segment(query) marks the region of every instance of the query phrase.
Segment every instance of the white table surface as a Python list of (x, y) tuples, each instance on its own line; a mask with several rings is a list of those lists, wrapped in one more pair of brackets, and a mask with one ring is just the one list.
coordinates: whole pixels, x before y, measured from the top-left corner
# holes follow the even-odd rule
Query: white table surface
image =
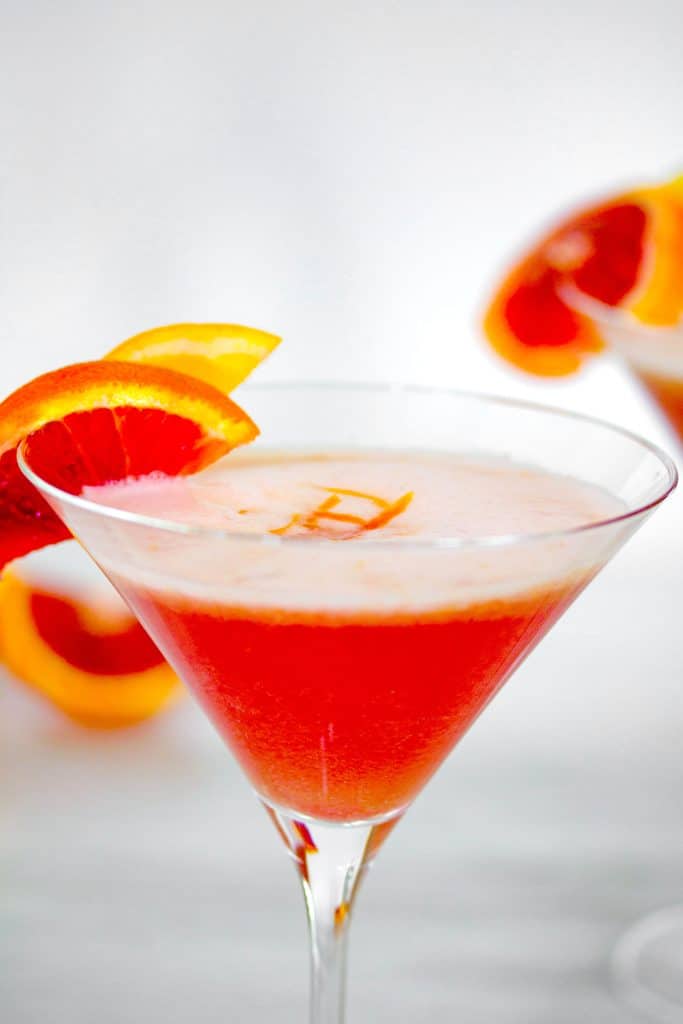
[[(581, 599), (476, 725), (386, 844), (360, 897), (351, 935), (349, 1024), (428, 1021), (435, 1024), (615, 1024), (632, 1019), (609, 992), (605, 964), (621, 929), (640, 914), (683, 897), (681, 597), (675, 561), (650, 524)], [(6, 1024), (214, 1024), (306, 1021), (308, 971), (303, 907), (289, 859), (231, 759), (189, 701), (145, 728), (107, 735), (78, 732), (15, 686), (0, 686), (3, 797), (1, 814), (0, 1019)]]

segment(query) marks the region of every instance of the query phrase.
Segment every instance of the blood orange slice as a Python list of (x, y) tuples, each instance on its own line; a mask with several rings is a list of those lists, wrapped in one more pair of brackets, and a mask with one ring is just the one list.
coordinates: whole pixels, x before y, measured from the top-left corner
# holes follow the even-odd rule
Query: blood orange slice
[(676, 323), (683, 313), (683, 178), (664, 185), (639, 189), (576, 213), (543, 237), (507, 275), (497, 289), (484, 316), (484, 330), (492, 346), (509, 361), (531, 373), (550, 376), (568, 375), (578, 370), (586, 358), (601, 350), (603, 343), (598, 326), (586, 316), (574, 310), (565, 299), (567, 285), (607, 306), (621, 309), (646, 324), (661, 325)]
[[(0, 405), (0, 571), (7, 561), (68, 536), (68, 532), (18, 470), (16, 446), (26, 437), (32, 465), (48, 480), (77, 494), (84, 485), (153, 472), (190, 473), (256, 435), (257, 429), (247, 416), (222, 393), (234, 389), (279, 342), (277, 337), (255, 329), (221, 324), (182, 324), (147, 331), (118, 346), (104, 362), (68, 367), (29, 383)], [(126, 725), (155, 713), (178, 692), (179, 681), (150, 639), (112, 591), (106, 604), (74, 599), (46, 587), (32, 585), (15, 571), (8, 573), (0, 586), (0, 651), (12, 671), (81, 723), (102, 727)]]
[(243, 381), (261, 361), (270, 354), (282, 340), (277, 336), (243, 325), (211, 323), (186, 323), (155, 328), (134, 336), (115, 348), (106, 358), (162, 366), (182, 372), (211, 384), (228, 394)]
[(0, 586), (0, 648), (8, 668), (19, 678), (41, 693), (73, 719), (91, 727), (109, 728), (130, 725), (154, 714), (180, 693), (179, 680), (151, 640), (113, 591), (106, 603), (93, 605), (92, 598), (85, 602), (34, 586), (12, 569), (6, 572)]
[(233, 448), (254, 438), (259, 431), (246, 414), (217, 388), (182, 373), (159, 366), (111, 361), (76, 364), (44, 375), (17, 390), (0, 404), (0, 567), (27, 552), (68, 537), (67, 530), (19, 471), (16, 454), (18, 446), (25, 438), (31, 465), (44, 479), (72, 493), (79, 493), (85, 484), (97, 484), (159, 471), (171, 475), (193, 473)]

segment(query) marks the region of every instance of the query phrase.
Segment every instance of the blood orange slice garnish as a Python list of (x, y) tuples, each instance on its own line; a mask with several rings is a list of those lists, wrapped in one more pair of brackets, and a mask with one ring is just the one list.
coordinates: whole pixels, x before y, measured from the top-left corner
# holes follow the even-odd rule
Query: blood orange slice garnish
[[(33, 381), (0, 404), (0, 568), (14, 558), (69, 536), (68, 531), (20, 472), (17, 463), (17, 446), (27, 438), (27, 454), (34, 469), (45, 479), (75, 494), (85, 486), (153, 472), (190, 474), (256, 435), (257, 427), (224, 395), (240, 383), (278, 344), (279, 338), (251, 328), (217, 324), (182, 324), (144, 332), (118, 346), (103, 362), (67, 367)], [(15, 570), (7, 574), (0, 587), (0, 650), (10, 669), (81, 723), (103, 727), (131, 724), (156, 712), (176, 694), (180, 683), (151, 640), (121, 603), (112, 611), (111, 599), (102, 606), (25, 582)]]
[(261, 361), (275, 349), (281, 340), (278, 336), (242, 325), (210, 323), (185, 323), (156, 328), (133, 336), (110, 352), (107, 358), (122, 361), (158, 365), (185, 373), (209, 383), (228, 394), (243, 381)]
[(172, 475), (195, 472), (237, 446), (253, 439), (259, 431), (246, 414), (221, 391), (209, 384), (165, 367), (110, 361), (77, 364), (44, 375), (27, 384), (0, 403), (0, 567), (27, 552), (66, 538), (69, 533), (17, 468), (17, 447), (27, 438), (26, 452), (33, 469), (48, 482), (75, 494), (83, 487), (156, 472)]
[(146, 633), (122, 603), (113, 607), (114, 596), (99, 606), (34, 586), (14, 570), (8, 570), (0, 585), (0, 648), (8, 668), (19, 678), (46, 697), (72, 718), (91, 727), (109, 728), (133, 724), (154, 714), (180, 693), (179, 680)]
[(604, 347), (599, 328), (589, 317), (573, 309), (565, 300), (567, 286), (609, 307), (619, 308), (647, 325), (674, 325), (683, 314), (683, 178), (669, 183), (624, 194), (573, 215), (543, 237), (507, 275), (497, 289), (484, 317), (484, 330), (492, 346), (509, 361), (531, 373), (556, 377), (577, 372), (584, 360)]

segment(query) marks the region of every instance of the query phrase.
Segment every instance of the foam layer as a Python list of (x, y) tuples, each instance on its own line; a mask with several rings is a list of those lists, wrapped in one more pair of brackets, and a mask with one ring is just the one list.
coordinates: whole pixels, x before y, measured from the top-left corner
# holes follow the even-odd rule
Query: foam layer
[[(71, 524), (122, 589), (145, 588), (181, 600), (278, 615), (415, 615), (523, 598), (538, 590), (562, 589), (578, 585), (607, 559), (621, 539), (620, 528), (548, 536), (522, 543), (457, 548), (406, 544), (409, 540), (493, 538), (517, 533), (565, 531), (623, 513), (622, 503), (604, 491), (581, 482), (501, 460), (418, 453), (274, 454), (256, 450), (232, 455), (198, 477), (139, 481), (88, 490), (86, 497), (115, 508), (230, 532), (181, 535), (85, 514), (82, 522)], [(376, 501), (342, 491), (368, 492), (389, 504), (412, 493), (408, 506), (378, 530), (362, 530), (358, 523), (321, 517), (310, 527), (310, 514), (331, 496), (339, 499), (332, 512), (367, 520), (383, 509)], [(300, 538), (293, 544), (265, 531), (280, 529), (300, 516), (284, 534)], [(308, 538), (336, 538), (331, 544), (307, 544)]]
[[(617, 501), (602, 490), (565, 477), (495, 459), (479, 460), (440, 454), (404, 453), (351, 453), (330, 455), (234, 453), (198, 476), (150, 479), (85, 490), (88, 498), (113, 507), (163, 519), (243, 533), (262, 534), (278, 530), (283, 535), (333, 538), (347, 541), (485, 537), (565, 530), (614, 515), (619, 510)], [(373, 523), (388, 506), (387, 522), (373, 529)], [(403, 499), (406, 507), (393, 516), (391, 506)]]

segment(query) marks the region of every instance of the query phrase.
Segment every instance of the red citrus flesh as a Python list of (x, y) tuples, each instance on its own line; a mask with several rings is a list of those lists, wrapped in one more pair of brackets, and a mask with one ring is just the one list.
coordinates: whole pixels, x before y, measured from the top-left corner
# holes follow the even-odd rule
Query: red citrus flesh
[(195, 472), (236, 446), (252, 439), (259, 431), (244, 412), (222, 393), (210, 385), (180, 373), (155, 366), (100, 361), (67, 367), (33, 380), (0, 404), (0, 567), (30, 551), (66, 538), (70, 535), (40, 495), (19, 471), (16, 454), (19, 444), (26, 438), (26, 457), (39, 477), (63, 490), (77, 494), (85, 484), (98, 484), (156, 472), (172, 475)]
[(99, 631), (84, 622), (77, 603), (51, 593), (35, 591), (30, 595), (30, 611), (37, 634), (58, 656), (80, 671), (102, 677), (144, 672), (163, 663), (163, 656), (144, 630), (133, 617), (113, 630)]

